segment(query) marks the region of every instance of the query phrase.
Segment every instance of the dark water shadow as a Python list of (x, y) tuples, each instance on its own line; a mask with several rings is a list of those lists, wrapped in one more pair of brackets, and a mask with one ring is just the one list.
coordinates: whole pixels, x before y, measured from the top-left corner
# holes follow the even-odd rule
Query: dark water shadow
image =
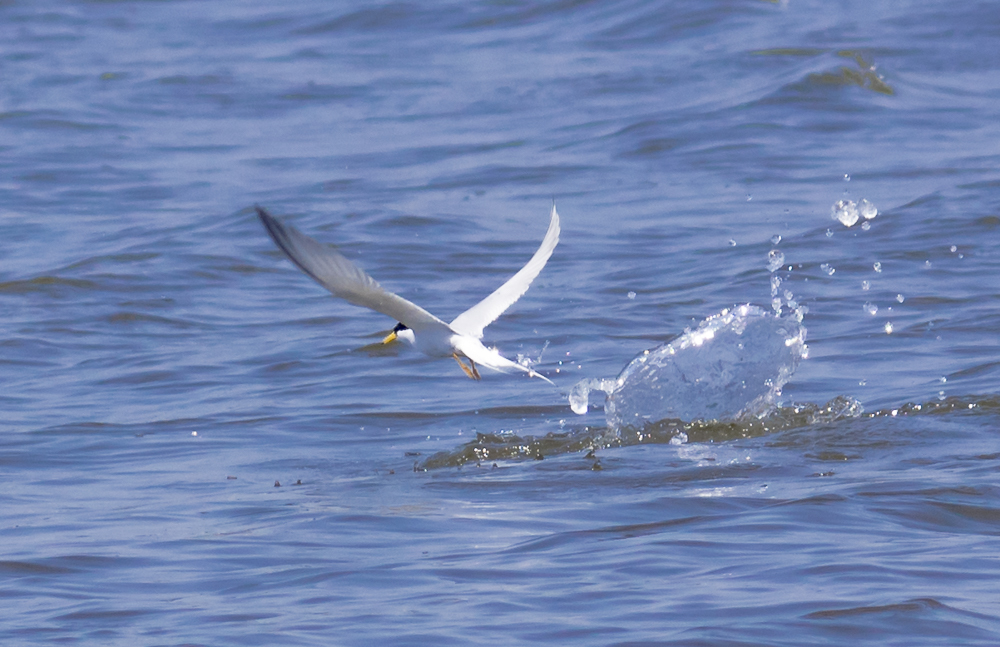
[(509, 432), (477, 433), (475, 439), (453, 450), (437, 453), (416, 466), (420, 471), (499, 461), (540, 460), (569, 453), (586, 452), (590, 455), (596, 450), (652, 444), (715, 443), (766, 436), (784, 431), (834, 423), (843, 420), (870, 418), (995, 413), (1000, 411), (1000, 395), (956, 396), (921, 404), (913, 403), (866, 413), (859, 401), (848, 396), (839, 396), (822, 405), (800, 404), (775, 408), (769, 415), (742, 420), (685, 422), (680, 420), (664, 420), (638, 428), (628, 427), (615, 430), (606, 426), (583, 426), (538, 436), (522, 436)]

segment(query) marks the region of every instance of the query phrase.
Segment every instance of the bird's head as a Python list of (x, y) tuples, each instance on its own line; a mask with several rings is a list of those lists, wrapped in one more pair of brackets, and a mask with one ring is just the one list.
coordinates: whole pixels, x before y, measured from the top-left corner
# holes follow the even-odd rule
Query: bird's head
[(416, 341), (412, 330), (402, 323), (398, 323), (386, 337), (382, 341), (383, 344), (390, 344), (398, 338), (406, 341), (412, 344)]

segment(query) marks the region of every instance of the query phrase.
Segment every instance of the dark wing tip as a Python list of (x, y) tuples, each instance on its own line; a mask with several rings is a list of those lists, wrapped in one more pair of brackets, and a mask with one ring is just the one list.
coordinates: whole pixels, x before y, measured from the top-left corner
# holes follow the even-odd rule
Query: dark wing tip
[(253, 205), (265, 229), (275, 244), (299, 269), (319, 283), (336, 294), (336, 290), (332, 287), (317, 274), (317, 267), (315, 262), (309, 259), (309, 251), (301, 249), (303, 243), (323, 249), (319, 243), (298, 232), (292, 225), (286, 225), (258, 205)]
[(269, 231), (271, 227), (271, 223), (275, 223), (276, 219), (265, 209), (259, 205), (254, 204), (254, 208), (259, 218)]
[(273, 240), (281, 250), (291, 257), (287, 245), (288, 235), (283, 224), (262, 207), (258, 205), (254, 205), (257, 214), (265, 229)]

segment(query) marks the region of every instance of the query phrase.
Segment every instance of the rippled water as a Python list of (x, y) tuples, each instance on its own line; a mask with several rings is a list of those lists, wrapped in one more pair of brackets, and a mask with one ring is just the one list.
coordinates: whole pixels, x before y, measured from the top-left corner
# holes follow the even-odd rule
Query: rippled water
[[(342, 4), (158, 2), (0, 2), (0, 452), (0, 643), (283, 645), (375, 644), (994, 645), (1000, 642), (996, 537), (1000, 534), (1000, 342), (1000, 51), (990, 3), (626, 2)], [(566, 397), (579, 380), (614, 377), (637, 353), (664, 345), (716, 312), (746, 302), (767, 309), (803, 305), (809, 350), (765, 419), (736, 422), (663, 421), (640, 429), (610, 430), (599, 406), (577, 417)], [(251, 207), (259, 203), (358, 262), (382, 284), (449, 320), (493, 290), (529, 258), (544, 233), (553, 199), (562, 217), (562, 243), (528, 293), (487, 331), (485, 340), (557, 382), (490, 373), (473, 383), (452, 363), (404, 350), (366, 351), (395, 322), (334, 299), (288, 263), (264, 233)]]

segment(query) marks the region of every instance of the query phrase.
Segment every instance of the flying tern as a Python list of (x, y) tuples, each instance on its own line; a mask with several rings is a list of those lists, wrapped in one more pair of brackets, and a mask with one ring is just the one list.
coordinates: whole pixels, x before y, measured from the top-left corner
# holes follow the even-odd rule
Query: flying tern
[[(453, 357), (468, 377), (477, 380), (481, 378), (476, 364), (501, 372), (518, 370), (552, 383), (549, 379), (527, 367), (503, 357), (496, 349), (488, 348), (481, 342), (484, 328), (494, 321), (523, 295), (549, 259), (559, 240), (560, 228), (559, 216), (553, 204), (548, 229), (538, 249), (524, 267), (486, 298), (457, 317), (449, 324), (409, 301), (387, 290), (351, 261), (333, 249), (303, 234), (290, 225), (281, 222), (259, 206), (255, 207), (261, 222), (278, 247), (304, 272), (336, 296), (356, 305), (371, 309), (395, 319), (398, 323), (383, 341), (386, 345), (397, 338), (410, 342), (416, 349), (431, 357)], [(470, 367), (463, 362), (463, 358), (469, 361)]]

